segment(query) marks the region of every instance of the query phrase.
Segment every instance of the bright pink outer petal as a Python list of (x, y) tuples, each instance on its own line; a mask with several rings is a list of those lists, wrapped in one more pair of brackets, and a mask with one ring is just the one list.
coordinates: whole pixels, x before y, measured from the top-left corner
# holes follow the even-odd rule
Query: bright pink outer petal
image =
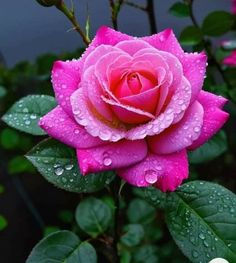
[(86, 70), (85, 71), (83, 75), (83, 79), (80, 84), (79, 87), (83, 89), (84, 93), (86, 93), (87, 96), (89, 100), (98, 113), (111, 122), (114, 116), (114, 115), (111, 110), (109, 105), (108, 105), (102, 100), (101, 96), (105, 93), (101, 86), (98, 82), (95, 75), (95, 66), (91, 66)]
[(172, 30), (173, 29), (167, 29), (157, 34), (151, 36), (140, 38), (145, 41), (154, 47), (159, 50), (166, 51), (171, 53), (180, 59), (184, 56), (184, 52), (174, 34)]
[(53, 66), (52, 73), (52, 82), (56, 98), (58, 102), (65, 111), (70, 115), (72, 115), (72, 111), (70, 103), (70, 97), (73, 92), (78, 88), (78, 85), (80, 81), (80, 74), (82, 65), (81, 60), (74, 60), (66, 62), (60, 61), (56, 61)]
[(142, 40), (138, 39), (134, 39), (132, 40), (128, 40), (120, 42), (117, 44), (116, 45), (117, 48), (119, 48), (132, 56), (138, 51), (145, 48), (151, 48), (153, 47), (146, 42)]
[(118, 43), (122, 41), (129, 40), (133, 39), (133, 37), (120, 32), (114, 30), (108, 27), (104, 26), (103, 26), (98, 29), (94, 38), (85, 52), (82, 56), (81, 60), (84, 62), (88, 55), (97, 47), (104, 44), (107, 45), (115, 46)]
[(107, 145), (90, 149), (81, 150), (77, 150), (77, 156), (79, 164), (81, 170), (84, 175), (90, 173), (102, 171), (115, 169), (129, 166), (139, 162), (144, 159), (147, 153), (147, 145), (145, 140), (132, 141), (122, 140), (121, 141), (114, 143), (107, 144)]
[(106, 141), (112, 141), (114, 142), (120, 140), (125, 137), (126, 131), (125, 127), (120, 124), (121, 123), (111, 122), (107, 122), (106, 120), (102, 120), (97, 116), (95, 116), (95, 114), (91, 112), (91, 108), (89, 104), (88, 103), (88, 99), (83, 92), (83, 89), (78, 89), (72, 94), (71, 99), (71, 103), (74, 116), (76, 122), (83, 126), (84, 126), (88, 133), (95, 137), (99, 137), (101, 140)]
[(52, 137), (74, 148), (87, 148), (101, 145), (106, 143), (105, 142), (88, 134), (84, 128), (76, 123), (73, 119), (69, 117), (65, 111), (59, 106), (58, 106), (41, 118), (39, 122), (39, 126), (44, 130)]
[(228, 100), (220, 96), (217, 96), (211, 93), (203, 91), (201, 91), (198, 98), (199, 103), (201, 103), (203, 107), (204, 111), (203, 125), (201, 133), (198, 139), (187, 149), (192, 150), (193, 150), (199, 147), (212, 137), (215, 133), (217, 133), (219, 129), (221, 129), (224, 124), (228, 119), (229, 118), (229, 114), (221, 110), (223, 106), (227, 101)]
[(183, 117), (180, 122), (166, 130), (162, 133), (156, 136), (150, 137), (148, 139), (148, 144), (151, 150), (156, 154), (168, 154), (176, 152), (186, 148), (192, 144), (192, 142), (196, 140), (200, 135), (203, 122), (203, 117), (204, 113), (202, 105), (199, 102), (195, 101), (188, 109)]
[(182, 63), (183, 65), (184, 76), (188, 79), (191, 85), (192, 94), (190, 103), (194, 102), (202, 88), (206, 71), (206, 67), (207, 57), (204, 53), (197, 54), (199, 53), (189, 53), (191, 54), (185, 53)]
[(122, 177), (126, 181), (131, 184), (140, 187), (146, 187), (152, 184), (156, 187), (165, 192), (168, 191), (174, 191), (182, 182), (182, 180), (188, 178), (188, 164), (186, 150), (167, 155), (159, 155), (148, 153), (147, 157), (141, 162), (130, 167), (118, 170), (118, 175)]

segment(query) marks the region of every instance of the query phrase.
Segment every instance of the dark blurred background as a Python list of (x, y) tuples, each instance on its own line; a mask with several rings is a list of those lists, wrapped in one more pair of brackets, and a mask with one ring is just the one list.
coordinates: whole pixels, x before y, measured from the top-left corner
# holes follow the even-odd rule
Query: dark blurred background
[[(29, 59), (32, 60), (40, 54), (48, 52), (60, 53), (69, 50), (73, 50), (83, 44), (79, 35), (73, 31), (67, 32), (72, 26), (67, 20), (56, 8), (44, 8), (38, 5), (36, 0), (11, 0), (9, 1), (1, 1), (0, 10), (0, 51), (5, 58), (7, 65), (11, 66), (20, 61)], [(99, 26), (104, 25), (110, 25), (110, 17), (108, 0), (74, 0), (79, 20), (82, 24), (86, 21), (87, 8), (91, 19), (91, 35), (92, 37)], [(125, 6), (120, 13), (118, 21), (120, 30), (127, 33), (138, 36), (147, 35), (149, 31), (147, 18), (144, 12), (128, 6)], [(180, 32), (184, 25), (192, 24), (188, 18), (178, 19), (168, 14), (168, 10), (171, 5), (177, 1), (173, 0), (155, 0), (155, 10), (157, 21), (158, 31), (162, 30), (169, 27), (173, 28), (176, 33)], [(230, 10), (231, 0), (198, 0), (195, 4), (195, 12), (196, 16), (199, 21), (208, 14), (210, 10)], [(146, 1), (140, 0), (133, 0), (137, 3), (143, 3)], [(67, 1), (69, 5), (71, 1)]]

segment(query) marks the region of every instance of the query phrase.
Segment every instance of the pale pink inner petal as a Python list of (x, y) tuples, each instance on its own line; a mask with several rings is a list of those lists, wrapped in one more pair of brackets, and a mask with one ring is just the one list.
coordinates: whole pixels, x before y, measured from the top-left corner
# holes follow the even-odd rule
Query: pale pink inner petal
[(138, 51), (144, 48), (151, 48), (153, 47), (146, 42), (142, 40), (138, 39), (133, 39), (135, 40), (130, 40), (122, 41), (117, 44), (116, 43), (116, 47), (121, 49), (122, 50), (126, 52), (132, 56)]
[(137, 108), (131, 107), (132, 106), (122, 104), (119, 102), (114, 101), (103, 96), (102, 99), (107, 103), (110, 105), (112, 105), (112, 109), (118, 118), (120, 120), (125, 123), (132, 124), (136, 124), (148, 121), (148, 120), (153, 119), (156, 117), (150, 113)]
[(107, 170), (111, 170), (132, 165), (144, 159), (147, 153), (147, 145), (144, 140), (130, 141), (125, 140), (121, 140), (121, 141), (114, 143), (107, 144), (107, 145), (90, 149), (81, 150), (77, 150), (77, 154), (79, 165), (81, 170), (84, 175), (91, 173)]
[(98, 113), (108, 120), (112, 121), (114, 117), (114, 115), (111, 110), (109, 105), (104, 102), (101, 97), (104, 93), (104, 91), (101, 86), (98, 82), (94, 72), (95, 72), (95, 66), (90, 66), (84, 73), (83, 77), (84, 79), (80, 84), (79, 88), (83, 89), (84, 93), (86, 93), (87, 96), (89, 100)]
[(159, 154), (168, 154), (176, 152), (181, 150), (189, 146), (200, 136), (203, 123), (203, 119), (204, 111), (202, 106), (199, 102), (195, 101), (188, 109), (185, 114), (181, 121), (176, 124), (172, 126), (160, 134), (152, 137), (148, 137), (148, 143), (150, 148), (154, 153)]
[(96, 112), (91, 112), (94, 110), (90, 108), (89, 102), (84, 93), (82, 89), (78, 89), (72, 94), (71, 99), (71, 103), (73, 112), (75, 119), (80, 125), (84, 126), (88, 133), (95, 137), (99, 137), (102, 141), (112, 141), (114, 142), (120, 140), (125, 137), (126, 132), (126, 128), (122, 124), (116, 120), (109, 122), (96, 115)]

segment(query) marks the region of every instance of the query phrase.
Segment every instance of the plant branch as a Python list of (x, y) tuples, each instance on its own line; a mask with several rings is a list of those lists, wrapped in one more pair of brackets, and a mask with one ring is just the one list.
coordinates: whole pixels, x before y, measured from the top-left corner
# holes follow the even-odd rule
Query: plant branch
[(60, 2), (60, 3), (56, 5), (56, 8), (62, 12), (70, 21), (73, 25), (75, 30), (79, 33), (82, 38), (83, 42), (88, 46), (90, 42), (90, 40), (83, 31), (76, 18), (74, 13), (74, 9), (70, 10), (67, 7), (63, 1)]
[(118, 28), (118, 20), (117, 22), (119, 12), (120, 12), (121, 7), (124, 1), (125, 0), (109, 0), (109, 2), (111, 10), (111, 18), (113, 26), (113, 27), (116, 31)]
[(157, 28), (155, 15), (154, 8), (154, 4), (153, 0), (147, 0), (147, 3), (146, 10), (148, 14), (150, 28), (151, 34), (156, 34), (157, 32)]
[[(208, 40), (206, 40), (203, 36), (203, 44), (206, 51), (209, 57), (212, 61), (216, 67), (222, 78), (226, 84), (230, 87), (231, 87), (231, 85), (224, 73), (223, 69), (222, 69), (220, 64), (215, 57), (211, 49), (211, 46)], [(194, 0), (190, 0), (189, 3), (190, 17), (194, 26), (201, 30), (201, 28), (197, 22), (197, 21), (194, 15), (193, 10), (193, 4)]]
[(132, 2), (128, 1), (124, 1), (125, 4), (130, 6), (141, 10), (146, 12), (147, 10), (147, 8), (146, 7)]

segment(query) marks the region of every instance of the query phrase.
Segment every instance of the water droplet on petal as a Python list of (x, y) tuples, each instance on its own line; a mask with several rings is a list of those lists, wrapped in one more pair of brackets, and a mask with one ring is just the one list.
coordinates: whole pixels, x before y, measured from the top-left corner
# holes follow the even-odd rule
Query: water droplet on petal
[(152, 184), (156, 183), (158, 179), (159, 176), (155, 170), (148, 170), (146, 171), (145, 172), (145, 179), (147, 183)]

